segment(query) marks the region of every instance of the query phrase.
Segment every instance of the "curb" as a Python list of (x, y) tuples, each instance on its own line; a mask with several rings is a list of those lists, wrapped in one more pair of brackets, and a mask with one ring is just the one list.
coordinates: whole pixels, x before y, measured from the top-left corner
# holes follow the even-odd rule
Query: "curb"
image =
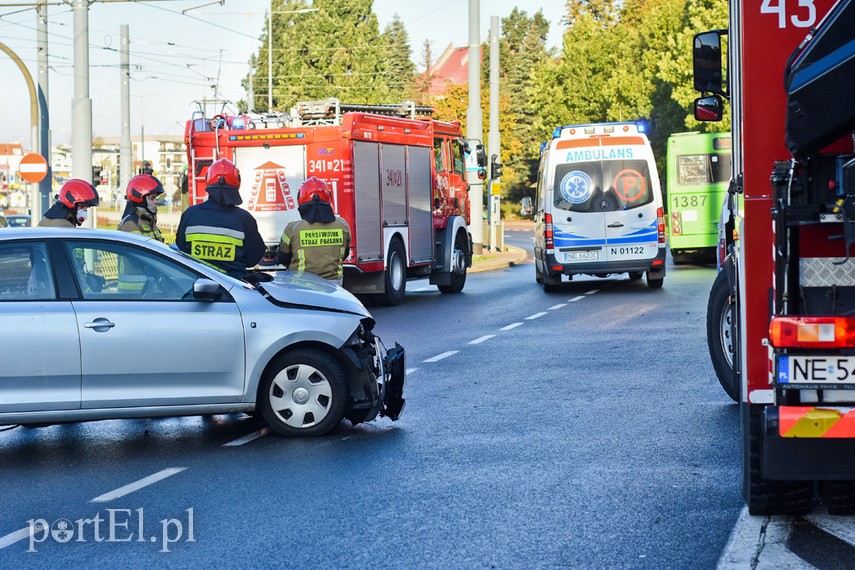
[(508, 245), (506, 248), (507, 252), (514, 255), (502, 258), (487, 260), (474, 264), (468, 269), (468, 273), (477, 273), (494, 270), (503, 269), (521, 264), (525, 262), (528, 256), (526, 250), (518, 247)]

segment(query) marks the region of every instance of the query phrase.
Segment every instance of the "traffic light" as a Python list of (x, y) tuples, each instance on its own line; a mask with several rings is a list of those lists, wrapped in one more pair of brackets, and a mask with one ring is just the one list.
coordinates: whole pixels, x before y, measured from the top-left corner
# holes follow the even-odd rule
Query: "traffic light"
[(502, 175), (502, 164), (498, 162), (498, 156), (494, 154), (491, 158), (490, 169), (490, 179), (495, 180), (500, 179)]

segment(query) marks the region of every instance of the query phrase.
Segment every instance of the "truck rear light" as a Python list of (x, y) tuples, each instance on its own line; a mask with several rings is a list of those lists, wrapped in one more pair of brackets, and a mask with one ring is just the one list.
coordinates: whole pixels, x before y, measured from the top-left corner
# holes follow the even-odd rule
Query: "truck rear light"
[(652, 266), (654, 267), (659, 266), (664, 264), (664, 260), (662, 259), (657, 259), (652, 262)]
[(550, 267), (555, 271), (561, 271), (563, 270), (563, 266), (559, 265), (554, 265)]
[(804, 317), (778, 316), (771, 319), (769, 330), (769, 339), (772, 346), (776, 348), (844, 348), (855, 347), (855, 318), (841, 317)]
[(547, 213), (548, 214), (544, 214), (545, 230), (544, 234), (545, 242), (545, 249), (554, 249), (554, 241), (553, 228), (552, 215)]
[(657, 218), (658, 240), (658, 244), (665, 244), (665, 233), (664, 212), (662, 206), (657, 209)]
[(671, 215), (671, 231), (672, 235), (682, 235), (681, 220), (681, 214), (678, 212), (673, 212)]

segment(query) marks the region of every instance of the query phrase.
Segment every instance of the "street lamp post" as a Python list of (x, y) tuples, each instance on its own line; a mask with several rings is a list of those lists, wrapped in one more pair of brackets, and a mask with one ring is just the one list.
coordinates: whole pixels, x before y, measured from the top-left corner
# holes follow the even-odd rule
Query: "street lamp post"
[[(270, 7), (268, 17), (268, 112), (272, 112), (272, 105), (273, 101), (272, 94), (272, 30), (273, 0), (270, 0)], [(306, 9), (283, 11), (277, 11), (276, 14), (300, 14), (304, 13), (317, 12), (319, 8), (306, 8)]]

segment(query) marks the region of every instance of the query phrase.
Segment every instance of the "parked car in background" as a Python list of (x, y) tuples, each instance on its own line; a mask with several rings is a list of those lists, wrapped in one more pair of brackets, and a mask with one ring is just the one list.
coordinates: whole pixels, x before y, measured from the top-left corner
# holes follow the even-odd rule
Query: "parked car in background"
[(8, 227), (30, 227), (31, 223), (31, 218), (29, 215), (21, 214), (17, 214), (13, 215), (7, 215), (6, 220), (8, 224)]
[[(5, 350), (0, 376), (0, 424), (44, 424), (109, 419), (245, 412), (258, 414), (278, 433), (289, 436), (317, 436), (329, 432), (345, 417), (352, 423), (368, 422), (381, 415), (396, 420), (404, 409), (404, 350), (397, 344), (387, 351), (372, 331), (375, 322), (362, 304), (350, 293), (313, 274), (303, 273), (256, 274), (244, 281), (234, 279), (166, 245), (128, 232), (55, 228), (9, 229), (0, 232), (0, 344)], [(140, 359), (140, 354), (153, 354), (157, 357)], [(117, 357), (131, 350), (134, 357)]]

